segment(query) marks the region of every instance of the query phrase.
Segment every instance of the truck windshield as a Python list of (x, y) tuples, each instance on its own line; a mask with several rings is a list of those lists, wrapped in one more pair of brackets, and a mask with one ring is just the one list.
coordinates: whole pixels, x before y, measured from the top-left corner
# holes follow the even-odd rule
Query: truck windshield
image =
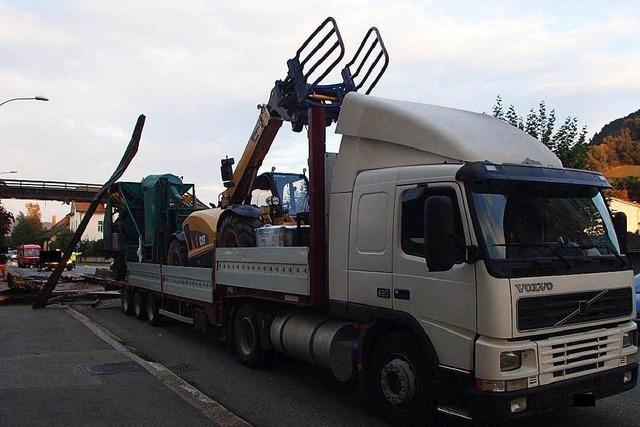
[(35, 257), (39, 255), (40, 250), (36, 248), (25, 248), (24, 251), (24, 255), (30, 257)]
[(602, 195), (596, 188), (563, 184), (516, 183), (476, 183), (472, 189), (473, 203), (488, 256), (493, 260), (519, 260), (530, 261), (543, 258), (556, 260), (570, 270), (580, 260), (599, 258), (613, 259), (625, 263), (619, 252), (619, 248), (609, 212)]
[(280, 202), (284, 210), (290, 215), (295, 215), (298, 213), (309, 212), (308, 193), (308, 186), (306, 177), (304, 175), (284, 174), (273, 174), (274, 181), (277, 191), (281, 198)]

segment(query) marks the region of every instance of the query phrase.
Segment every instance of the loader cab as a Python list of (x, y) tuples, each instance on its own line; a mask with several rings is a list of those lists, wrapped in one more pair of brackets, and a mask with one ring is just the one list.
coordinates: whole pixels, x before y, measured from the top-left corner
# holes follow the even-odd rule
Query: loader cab
[(293, 219), (300, 214), (306, 214), (309, 210), (308, 181), (307, 177), (303, 174), (270, 172), (259, 175), (255, 181), (251, 193), (251, 204), (259, 207), (272, 223), (276, 223)]

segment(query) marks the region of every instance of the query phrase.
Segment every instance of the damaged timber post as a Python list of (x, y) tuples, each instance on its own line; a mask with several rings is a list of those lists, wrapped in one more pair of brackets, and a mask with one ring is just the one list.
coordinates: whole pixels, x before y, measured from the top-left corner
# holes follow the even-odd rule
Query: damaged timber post
[(46, 284), (41, 291), (33, 305), (33, 309), (43, 308), (45, 307), (62, 274), (67, 262), (85, 230), (91, 218), (94, 213), (112, 184), (116, 182), (123, 174), (137, 153), (138, 147), (145, 121), (145, 116), (140, 114), (133, 132), (132, 137), (120, 162), (113, 174), (96, 195), (91, 202), (89, 207), (63, 254), (63, 259), (49, 277)]

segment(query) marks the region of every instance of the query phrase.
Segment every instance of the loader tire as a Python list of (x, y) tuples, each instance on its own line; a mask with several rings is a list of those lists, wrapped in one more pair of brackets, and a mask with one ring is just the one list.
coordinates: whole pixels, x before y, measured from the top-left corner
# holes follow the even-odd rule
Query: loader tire
[(247, 217), (243, 217), (235, 215), (229, 215), (224, 221), (218, 234), (217, 247), (256, 247), (256, 234), (255, 229), (260, 227), (262, 224), (261, 220), (257, 218)]
[(188, 256), (186, 244), (174, 238), (170, 243), (167, 255), (167, 265), (184, 266), (188, 266)]

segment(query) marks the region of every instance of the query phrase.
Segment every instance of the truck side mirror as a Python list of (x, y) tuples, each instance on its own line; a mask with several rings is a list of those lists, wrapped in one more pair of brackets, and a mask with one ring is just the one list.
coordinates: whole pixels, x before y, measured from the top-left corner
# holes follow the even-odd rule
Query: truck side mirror
[(627, 218), (625, 212), (615, 212), (613, 215), (613, 221), (614, 229), (616, 233), (622, 255), (627, 253)]
[(454, 263), (453, 251), (455, 244), (454, 234), (455, 232), (455, 213), (453, 203), (450, 197), (444, 196), (430, 196), (425, 200), (424, 209), (424, 248), (427, 266), (430, 271), (446, 271), (453, 267)]

